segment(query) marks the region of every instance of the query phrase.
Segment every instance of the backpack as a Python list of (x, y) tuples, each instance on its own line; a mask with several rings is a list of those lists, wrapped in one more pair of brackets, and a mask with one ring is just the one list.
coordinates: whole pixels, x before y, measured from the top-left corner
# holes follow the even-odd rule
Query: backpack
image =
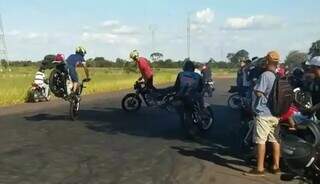
[(197, 92), (201, 77), (200, 75), (194, 72), (184, 72), (180, 73), (179, 79), (180, 81), (180, 86), (179, 93), (178, 91), (179, 96), (192, 96)]
[(276, 78), (274, 82), (273, 87), (269, 96), (268, 101), (268, 106), (271, 111), (272, 115), (276, 117), (280, 117), (280, 116), (288, 111), (291, 105), (294, 101), (294, 96), (293, 89), (289, 82), (286, 78), (282, 78), (273, 72), (275, 74)]

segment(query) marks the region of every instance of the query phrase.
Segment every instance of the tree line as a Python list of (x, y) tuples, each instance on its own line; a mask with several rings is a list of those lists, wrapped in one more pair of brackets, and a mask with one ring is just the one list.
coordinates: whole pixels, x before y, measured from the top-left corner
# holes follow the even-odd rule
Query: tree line
[[(249, 52), (244, 49), (242, 49), (235, 53), (228, 53), (226, 57), (228, 60), (228, 62), (222, 61), (216, 61), (215, 59), (211, 58), (204, 63), (208, 63), (210, 67), (215, 68), (230, 69), (239, 67), (239, 61), (249, 59)], [(96, 57), (94, 58), (87, 59), (87, 63), (88, 67), (119, 68), (123, 68), (129, 72), (134, 70), (135, 65), (134, 63), (124, 59), (118, 58), (114, 61), (107, 59), (103, 57)], [(301, 66), (301, 64), (307, 60), (308, 54), (315, 53), (312, 49), (318, 49), (318, 46), (320, 46), (320, 39), (312, 44), (312, 46), (309, 51), (309, 53), (303, 52), (297, 50), (291, 51), (285, 59), (284, 62), (290, 69), (297, 66)], [(155, 68), (181, 68), (186, 60), (180, 60), (176, 61), (171, 59), (158, 59), (164, 56), (160, 53), (152, 53), (150, 59), (154, 61), (150, 64)], [(12, 61), (8, 62), (4, 60), (0, 60), (1, 67), (6, 68), (10, 65), (12, 67), (20, 67), (35, 66), (39, 66), (44, 63), (44, 60), (33, 62), (29, 60), (27, 61)], [(47, 55), (52, 57), (54, 55)]]

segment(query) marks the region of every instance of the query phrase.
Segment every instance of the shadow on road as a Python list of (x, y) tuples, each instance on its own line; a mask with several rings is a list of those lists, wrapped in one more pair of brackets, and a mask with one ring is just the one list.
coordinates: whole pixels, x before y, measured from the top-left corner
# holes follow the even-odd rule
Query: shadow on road
[[(98, 108), (98, 107), (80, 111), (79, 121), (83, 122), (87, 128), (93, 131), (106, 133), (109, 134), (124, 134), (142, 137), (160, 138), (172, 140), (180, 140), (186, 142), (195, 141), (200, 144), (198, 146), (189, 148), (176, 146), (171, 148), (183, 155), (196, 157), (200, 159), (209, 161), (219, 165), (243, 172), (244, 171), (232, 165), (247, 165), (245, 162), (240, 160), (241, 159), (238, 148), (238, 132), (239, 128), (238, 113), (230, 109), (226, 106), (220, 105), (213, 105), (214, 113), (216, 122), (210, 131), (202, 139), (191, 140), (187, 139), (184, 131), (182, 130), (178, 116), (175, 114), (165, 112), (154, 109), (143, 108), (139, 113), (125, 113), (122, 109), (114, 108)], [(68, 116), (62, 115), (39, 114), (31, 117), (25, 117), (26, 120), (34, 122), (49, 121), (68, 120)]]

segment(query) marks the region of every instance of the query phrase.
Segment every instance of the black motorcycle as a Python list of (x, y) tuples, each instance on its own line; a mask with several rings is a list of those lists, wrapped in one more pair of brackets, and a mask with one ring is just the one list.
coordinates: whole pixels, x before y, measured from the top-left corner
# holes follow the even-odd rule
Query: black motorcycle
[(127, 94), (122, 100), (122, 109), (127, 112), (136, 112), (140, 109), (143, 102), (149, 107), (159, 107), (166, 110), (170, 112), (174, 111), (173, 105), (172, 107), (171, 103), (174, 98), (175, 94), (173, 87), (170, 87), (162, 89), (149, 89), (144, 81), (139, 81), (139, 80), (135, 82), (134, 87), (135, 92)]
[(208, 105), (204, 105), (204, 107), (203, 108), (199, 101), (192, 98), (181, 98), (177, 97), (174, 103), (173, 103), (176, 108), (178, 113), (179, 113), (180, 118), (182, 127), (186, 130), (188, 134), (194, 137), (201, 135), (206, 132), (210, 130), (210, 129), (214, 123), (214, 118), (213, 109)]
[(69, 102), (70, 103), (69, 110), (70, 119), (74, 121), (78, 118), (79, 114), (80, 104), (81, 99), (80, 97), (83, 90), (84, 87), (85, 89), (84, 83), (90, 81), (90, 79), (84, 79), (80, 84), (78, 91), (74, 93), (72, 91), (73, 86), (68, 71), (67, 67), (65, 62), (58, 62), (60, 63), (55, 63), (55, 67), (51, 73), (50, 76), (49, 81), (49, 85), (52, 92), (56, 97), (61, 98)]
[[(283, 180), (287, 180), (300, 179), (307, 183), (316, 184), (320, 184), (320, 125), (314, 114), (307, 119), (295, 118), (296, 124), (296, 131), (288, 131), (286, 127), (281, 127), (281, 146), (282, 158), (287, 167), (291, 173), (283, 176), (282, 177)], [(312, 99), (300, 90), (296, 90), (296, 100), (306, 109), (310, 108), (310, 100), (305, 99)]]

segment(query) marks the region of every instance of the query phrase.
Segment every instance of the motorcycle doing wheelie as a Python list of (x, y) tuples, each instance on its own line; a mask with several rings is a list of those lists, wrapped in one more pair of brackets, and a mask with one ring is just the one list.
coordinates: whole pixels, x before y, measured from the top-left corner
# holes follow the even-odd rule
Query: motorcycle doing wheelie
[(159, 107), (166, 110), (170, 112), (174, 111), (174, 109), (171, 104), (172, 101), (175, 95), (175, 93), (173, 87), (170, 87), (162, 89), (149, 89), (144, 81), (139, 80), (135, 82), (134, 87), (135, 92), (127, 94), (123, 99), (121, 105), (122, 103), (122, 109), (127, 112), (136, 112), (140, 109), (143, 102), (149, 107)]
[(84, 83), (90, 81), (90, 79), (85, 79), (81, 82), (77, 91), (76, 92), (72, 92), (73, 84), (69, 75), (67, 67), (65, 62), (64, 61), (60, 61), (58, 62), (54, 62), (55, 66), (53, 70), (50, 75), (49, 82), (50, 89), (55, 96), (59, 98), (61, 98), (69, 102), (70, 103), (69, 110), (70, 119), (74, 121), (75, 120), (77, 119), (79, 115), (80, 105), (81, 98), (80, 97), (83, 90), (84, 87), (85, 89)]

